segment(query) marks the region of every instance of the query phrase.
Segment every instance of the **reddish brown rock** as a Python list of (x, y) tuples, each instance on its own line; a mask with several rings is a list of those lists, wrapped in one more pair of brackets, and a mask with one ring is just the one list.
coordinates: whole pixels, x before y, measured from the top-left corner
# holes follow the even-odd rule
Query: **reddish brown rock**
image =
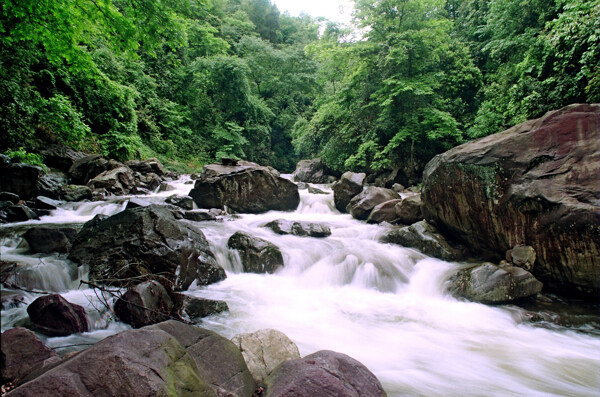
[(57, 354), (43, 343), (34, 333), (24, 328), (16, 327), (3, 332), (1, 338), (1, 371), (3, 383), (8, 382), (17, 382), (25, 377), (33, 371), (46, 365), (60, 360)]
[(43, 334), (51, 336), (64, 336), (76, 333), (85, 332), (89, 331), (89, 326), (84, 308), (78, 305), (68, 302), (60, 294), (52, 294), (43, 296), (33, 301), (27, 308), (27, 312), (36, 329)]

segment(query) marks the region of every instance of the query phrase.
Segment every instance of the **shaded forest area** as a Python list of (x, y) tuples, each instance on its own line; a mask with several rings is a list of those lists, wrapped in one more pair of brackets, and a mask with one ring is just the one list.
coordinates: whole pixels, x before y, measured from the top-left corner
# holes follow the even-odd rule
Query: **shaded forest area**
[(470, 139), (495, 133), (509, 126), (573, 102), (600, 102), (600, 0), (355, 0), (355, 20), (363, 38), (354, 40), (351, 29), (310, 16), (294, 17), (282, 13), (267, 0), (3, 0), (0, 12), (0, 151), (29, 162), (44, 161), (33, 153), (50, 143), (61, 143), (121, 160), (156, 157), (177, 171), (192, 171), (220, 157), (239, 157), (290, 172), (300, 158), (321, 157), (332, 171), (376, 171), (401, 168), (409, 177), (419, 175), (426, 162), (434, 155)]

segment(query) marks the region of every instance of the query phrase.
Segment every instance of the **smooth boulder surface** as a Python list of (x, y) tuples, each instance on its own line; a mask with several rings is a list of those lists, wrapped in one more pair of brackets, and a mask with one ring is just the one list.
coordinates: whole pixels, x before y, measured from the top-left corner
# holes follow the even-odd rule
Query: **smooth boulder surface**
[(395, 212), (397, 216), (399, 222), (406, 225), (410, 225), (419, 221), (423, 220), (422, 209), (421, 211), (422, 202), (420, 194), (410, 196), (403, 199), (397, 204), (395, 208)]
[(329, 226), (318, 223), (299, 221), (293, 221), (282, 219), (278, 219), (263, 225), (268, 228), (269, 228), (278, 234), (284, 235), (289, 234), (298, 236), (319, 237), (326, 237), (332, 234)]
[(129, 194), (135, 186), (135, 182), (132, 170), (125, 166), (122, 166), (117, 168), (105, 171), (90, 180), (87, 185), (94, 191), (104, 190), (109, 193), (116, 195), (122, 195)]
[(266, 388), (264, 397), (312, 397), (316, 396), (325, 397), (366, 397), (387, 396), (381, 384), (374, 374), (358, 361), (344, 354), (326, 350), (322, 350), (300, 359), (286, 361), (276, 368), (264, 381)]
[(362, 192), (364, 183), (366, 177), (366, 173), (355, 173), (348, 171), (343, 174), (339, 181), (336, 182), (332, 187), (334, 194), (334, 205), (341, 213), (347, 212), (347, 207), (353, 197)]
[(491, 304), (511, 302), (515, 300), (531, 296), (541, 292), (543, 284), (539, 281), (529, 272), (519, 267), (513, 266), (508, 266), (500, 267), (491, 263), (487, 263), (461, 270), (449, 279), (447, 289), (453, 296), (467, 299), (472, 301)]
[(27, 307), (27, 312), (36, 330), (48, 336), (62, 336), (89, 331), (89, 325), (84, 307), (71, 303), (66, 300), (59, 294), (52, 294), (43, 296), (36, 299)]
[(196, 363), (200, 377), (211, 387), (218, 396), (251, 397), (255, 390), (255, 382), (249, 370), (239, 349), (229, 340), (212, 331), (194, 326), (187, 325), (177, 321), (171, 320), (146, 327), (141, 330), (161, 330), (173, 336), (186, 350)]
[(266, 240), (252, 236), (244, 232), (235, 232), (229, 239), (227, 244), (229, 248), (237, 251), (239, 255), (244, 271), (254, 273), (272, 273), (284, 265), (283, 258), (280, 250), (277, 246)]
[(422, 200), (425, 218), (434, 221), (442, 231), (458, 238), (477, 253), (495, 260), (503, 258), (507, 250), (518, 245), (531, 245), (537, 254), (536, 265), (533, 269), (534, 275), (547, 285), (564, 293), (583, 293), (597, 299), (600, 292), (600, 188), (600, 105), (573, 105), (548, 113), (539, 119), (525, 122), (507, 130), (454, 148), (430, 161), (424, 172)]
[(403, 200), (399, 199), (395, 199), (388, 201), (384, 202), (375, 206), (369, 215), (367, 219), (368, 223), (394, 222), (397, 218), (395, 207)]
[(391, 200), (400, 199), (401, 197), (394, 190), (378, 187), (370, 186), (365, 188), (358, 194), (351, 199), (347, 207), (348, 210), (354, 218), (361, 220), (366, 220), (373, 209), (378, 205)]
[(323, 184), (330, 182), (332, 177), (327, 174), (326, 167), (322, 160), (318, 158), (314, 159), (302, 160), (298, 162), (295, 170), (293, 174), (294, 181), (301, 182)]
[(159, 329), (140, 329), (126, 331), (109, 337), (68, 359), (31, 381), (22, 385), (11, 392), (10, 396), (67, 396), (71, 397), (108, 396), (190, 396), (213, 397), (217, 396), (205, 380), (201, 378), (194, 359), (176, 339), (168, 333)]
[(298, 348), (295, 343), (288, 338), (284, 333), (273, 329), (263, 329), (252, 333), (238, 334), (232, 338), (232, 342), (240, 349), (250, 371), (256, 382), (260, 383), (280, 364), (286, 361), (300, 358), (300, 354)]
[(218, 265), (203, 232), (187, 223), (177, 221), (170, 210), (161, 206), (152, 205), (125, 210), (105, 219), (95, 218), (85, 224), (74, 241), (68, 258), (79, 264), (86, 264), (90, 266), (90, 279), (116, 285), (128, 285), (128, 278), (161, 274), (174, 284), (175, 289), (186, 290), (195, 279), (199, 285), (205, 285), (225, 279), (225, 271)]
[(114, 306), (114, 312), (121, 321), (131, 325), (135, 328), (140, 328), (144, 326), (158, 323), (169, 319), (174, 308), (173, 302), (164, 286), (156, 281), (152, 280), (139, 284), (125, 292), (117, 301)]
[(33, 371), (60, 360), (59, 356), (53, 350), (48, 347), (31, 331), (20, 327), (16, 327), (3, 332), (0, 339), (1, 351), (1, 369), (2, 383), (11, 382), (17, 382), (27, 376)]
[(294, 210), (298, 207), (300, 200), (297, 186), (292, 182), (281, 177), (270, 169), (253, 163), (241, 162), (239, 165), (229, 165), (213, 164), (205, 166), (200, 179), (196, 180), (194, 187), (189, 194), (200, 208), (217, 208), (222, 209), (226, 207), (238, 212), (247, 213), (260, 213), (272, 210), (289, 211)]
[(74, 161), (68, 172), (71, 183), (78, 185), (84, 185), (97, 176), (106, 171), (121, 167), (123, 164), (113, 160), (109, 160), (98, 154), (92, 154), (94, 155), (89, 155)]
[(38, 253), (49, 253), (56, 252), (63, 253), (68, 252), (71, 247), (71, 243), (74, 239), (77, 233), (76, 229), (64, 227), (55, 228), (51, 227), (36, 227), (28, 230), (23, 236), (29, 245), (31, 252)]

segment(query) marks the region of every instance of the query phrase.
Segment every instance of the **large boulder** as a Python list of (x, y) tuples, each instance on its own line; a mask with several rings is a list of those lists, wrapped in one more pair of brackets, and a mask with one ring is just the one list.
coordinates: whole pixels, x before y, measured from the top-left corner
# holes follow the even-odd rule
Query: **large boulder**
[(53, 144), (43, 149), (41, 153), (44, 157), (44, 161), (47, 166), (57, 169), (63, 172), (68, 172), (74, 162), (87, 156), (87, 154), (73, 149), (67, 146), (57, 144)]
[(177, 321), (171, 320), (165, 322), (146, 327), (142, 330), (161, 330), (173, 336), (186, 350), (196, 363), (200, 376), (214, 391), (218, 396), (251, 397), (255, 390), (255, 383), (240, 351), (231, 341), (211, 331), (197, 327), (184, 324)]
[(233, 337), (232, 341), (241, 351), (249, 370), (257, 383), (261, 382), (279, 365), (283, 362), (300, 358), (299, 350), (295, 343), (289, 339), (286, 335), (279, 331), (272, 329), (263, 329), (252, 333), (239, 334)]
[(78, 185), (66, 185), (62, 187), (62, 191), (60, 196), (63, 200), (71, 202), (76, 201), (90, 200), (93, 196), (93, 192), (88, 186)]
[(265, 380), (266, 391), (263, 395), (267, 397), (282, 397), (287, 396), (302, 397), (325, 396), (348, 397), (366, 397), (387, 396), (381, 384), (374, 374), (358, 361), (344, 354), (331, 351), (322, 350), (300, 359), (287, 361), (278, 366)]
[(462, 249), (452, 246), (438, 231), (434, 226), (423, 220), (412, 225), (399, 228), (395, 228), (390, 231), (381, 238), (381, 242), (396, 244), (405, 247), (417, 249), (430, 256), (449, 261), (463, 260)]
[(195, 323), (200, 322), (202, 318), (212, 315), (218, 314), (229, 310), (228, 304), (224, 301), (216, 300), (191, 296), (186, 294), (178, 293), (173, 294), (177, 306), (180, 307), (180, 316), (188, 319)]
[(36, 330), (48, 336), (62, 336), (89, 331), (89, 325), (84, 307), (68, 302), (60, 294), (53, 294), (40, 297), (33, 301), (27, 308), (27, 312)]
[(15, 383), (27, 376), (33, 371), (60, 360), (57, 354), (43, 343), (33, 332), (24, 328), (16, 327), (3, 332), (1, 336), (1, 368), (2, 384), (9, 382)]
[(332, 187), (334, 194), (334, 203), (336, 208), (341, 212), (347, 212), (346, 209), (352, 198), (360, 193), (363, 189), (363, 185), (366, 177), (366, 173), (355, 173), (348, 171), (343, 174), (339, 181), (336, 182)]
[(3, 163), (0, 163), (0, 191), (15, 193), (24, 201), (37, 196), (40, 194), (39, 183), (44, 173), (41, 167), (23, 163), (11, 163), (7, 165)]
[(378, 223), (387, 222), (392, 223), (397, 219), (396, 210), (396, 205), (403, 201), (400, 199), (396, 199), (384, 202), (375, 206), (369, 215), (367, 219), (367, 223)]
[(66, 176), (62, 174), (50, 173), (52, 174), (45, 174), (40, 177), (37, 184), (37, 188), (38, 194), (49, 197), (53, 199), (59, 199), (61, 195), (63, 186), (67, 181)]
[(237, 251), (239, 255), (244, 271), (254, 273), (272, 273), (284, 265), (283, 257), (279, 248), (275, 245), (266, 240), (254, 237), (244, 232), (236, 232), (228, 240), (228, 247)]
[(263, 226), (269, 228), (278, 234), (285, 235), (290, 234), (290, 235), (314, 237), (326, 237), (332, 234), (329, 226), (318, 223), (299, 221), (294, 221), (282, 219), (277, 219), (266, 224)]
[(84, 185), (89, 181), (104, 172), (110, 170), (123, 166), (123, 164), (113, 160), (109, 160), (97, 154), (89, 155), (74, 161), (68, 172), (69, 177), (73, 184)]
[(146, 160), (132, 160), (125, 163), (132, 170), (141, 174), (155, 174), (160, 177), (162, 177), (166, 174), (163, 166), (159, 160), (153, 158)]
[(224, 270), (218, 265), (207, 241), (201, 230), (194, 228), (191, 224), (177, 221), (170, 210), (161, 206), (151, 205), (126, 210), (105, 219), (95, 218), (85, 224), (74, 241), (68, 258), (79, 264), (88, 264), (90, 279), (116, 285), (127, 285), (130, 279), (159, 274), (174, 283), (174, 289), (186, 290), (195, 279), (200, 286), (223, 280), (226, 276)]
[(351, 199), (347, 207), (348, 210), (354, 218), (361, 220), (366, 220), (373, 209), (378, 205), (391, 200), (399, 199), (401, 198), (398, 193), (390, 189), (378, 187), (370, 186), (365, 188), (358, 194)]
[(115, 195), (122, 195), (129, 194), (135, 186), (135, 181), (132, 170), (125, 166), (122, 166), (117, 168), (105, 171), (90, 180), (87, 185), (94, 191), (102, 191), (103, 188), (105, 191)]
[(294, 181), (301, 182), (323, 184), (331, 182), (333, 177), (327, 174), (326, 166), (320, 158), (304, 160), (299, 161), (293, 174)]
[(491, 304), (506, 303), (516, 300), (534, 295), (542, 291), (543, 284), (539, 281), (529, 272), (519, 267), (513, 266), (506, 266), (500, 267), (490, 263), (485, 263), (476, 266), (461, 270), (450, 278), (447, 284), (447, 289), (453, 296), (458, 297), (465, 298), (472, 301)]
[(63, 253), (68, 252), (71, 247), (71, 243), (74, 239), (77, 233), (76, 229), (67, 227), (36, 227), (28, 230), (23, 236), (30, 246), (30, 251), (34, 253), (47, 253), (58, 252)]
[(222, 208), (227, 207), (237, 212), (252, 213), (260, 213), (272, 210), (290, 211), (296, 209), (299, 204), (300, 199), (297, 186), (292, 182), (279, 176), (269, 168), (241, 161), (239, 165), (229, 165), (213, 164), (205, 166), (200, 179), (196, 180), (195, 185), (189, 194), (200, 208)]
[(421, 195), (419, 194), (407, 197), (403, 199), (396, 205), (395, 210), (398, 220), (401, 223), (408, 225), (421, 221), (423, 218), (421, 207), (422, 205)]
[(63, 362), (31, 381), (13, 390), (10, 396), (65, 396), (80, 397), (96, 395), (109, 396), (165, 396), (169, 395), (188, 396), (217, 397), (208, 382), (202, 378), (194, 359), (178, 341), (175, 337), (159, 329), (141, 329), (126, 331), (109, 337)]
[(480, 254), (495, 260), (503, 258), (507, 250), (518, 245), (531, 245), (537, 254), (536, 264), (532, 273), (547, 285), (563, 292), (582, 292), (598, 298), (600, 291), (600, 222), (598, 215), (600, 206), (600, 104), (570, 106), (546, 114), (540, 119), (528, 121), (502, 132), (454, 148), (430, 161), (424, 172), (422, 200), (425, 218), (435, 222), (442, 232), (450, 233)]
[(137, 285), (125, 292), (117, 301), (114, 306), (115, 313), (121, 321), (131, 325), (135, 328), (140, 328), (144, 326), (158, 323), (169, 319), (174, 308), (174, 304), (168, 292), (164, 286), (156, 281), (152, 280)]

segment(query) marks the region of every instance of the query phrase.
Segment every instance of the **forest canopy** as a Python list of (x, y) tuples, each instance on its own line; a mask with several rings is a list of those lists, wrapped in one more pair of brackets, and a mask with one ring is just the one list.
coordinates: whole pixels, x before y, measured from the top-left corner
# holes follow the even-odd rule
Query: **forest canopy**
[(376, 171), (399, 168), (409, 175), (419, 175), (425, 163), (436, 154), (468, 140), (487, 135), (573, 102), (600, 102), (600, 0), (355, 0), (355, 26), (363, 36), (352, 35), (351, 28), (308, 16), (294, 17), (282, 13), (268, 0), (3, 0), (0, 11), (0, 152), (23, 150), (29, 152), (54, 142), (120, 159), (157, 157), (177, 170), (192, 170), (222, 157), (244, 158), (291, 172), (299, 158), (321, 157), (332, 171)]

